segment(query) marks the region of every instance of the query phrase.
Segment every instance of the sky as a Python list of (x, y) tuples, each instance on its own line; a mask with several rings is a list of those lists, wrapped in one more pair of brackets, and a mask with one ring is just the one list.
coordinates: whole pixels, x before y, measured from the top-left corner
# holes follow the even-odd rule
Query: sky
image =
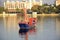
[[(47, 3), (48, 4), (54, 4), (55, 2), (55, 0), (42, 0), (44, 5), (45, 4)], [(0, 0), (0, 6), (3, 6), (3, 2), (7, 0)], [(12, 0), (14, 1), (16, 1), (16, 0)], [(18, 0), (21, 1), (23, 0)], [(35, 0), (38, 1), (40, 0)], [(11, 0), (9, 0), (11, 1), (13, 1)], [(28, 1), (29, 0), (27, 0), (27, 1)]]

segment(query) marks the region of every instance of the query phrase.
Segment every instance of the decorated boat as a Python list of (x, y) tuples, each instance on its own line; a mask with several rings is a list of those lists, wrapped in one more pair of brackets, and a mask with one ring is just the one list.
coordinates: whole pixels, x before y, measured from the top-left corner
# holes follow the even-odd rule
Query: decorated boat
[(23, 8), (24, 14), (24, 21), (23, 19), (20, 23), (19, 21), (20, 32), (26, 32), (31, 29), (35, 28), (36, 24), (36, 18), (31, 17), (30, 19), (27, 15), (27, 11), (26, 7)]

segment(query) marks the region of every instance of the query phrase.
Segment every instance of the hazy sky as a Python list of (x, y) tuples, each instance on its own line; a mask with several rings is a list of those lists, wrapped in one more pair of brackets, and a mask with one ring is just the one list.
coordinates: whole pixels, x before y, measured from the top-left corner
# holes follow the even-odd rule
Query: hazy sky
[[(50, 4), (54, 4), (55, 0), (42, 0), (44, 4), (45, 3)], [(7, 1), (5, 0), (0, 0), (0, 6), (2, 6), (4, 1)], [(16, 1), (16, 0), (12, 0), (14, 1)], [(21, 1), (23, 0), (18, 0)], [(40, 0), (35, 0), (38, 1)], [(13, 1), (11, 0), (9, 0), (11, 1)]]

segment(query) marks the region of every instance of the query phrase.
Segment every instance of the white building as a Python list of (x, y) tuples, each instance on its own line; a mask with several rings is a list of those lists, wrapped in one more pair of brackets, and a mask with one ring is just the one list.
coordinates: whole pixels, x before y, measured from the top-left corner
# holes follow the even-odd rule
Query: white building
[(12, 9), (10, 10), (18, 8), (21, 9), (25, 7), (27, 9), (32, 9), (30, 8), (34, 5), (42, 5), (42, 0), (39, 1), (41, 2), (37, 2), (34, 0), (29, 0), (29, 2), (28, 2), (25, 0), (21, 1), (23, 2), (15, 1), (8, 1), (4, 2), (4, 8), (6, 9), (10, 9), (8, 10)]
[(56, 0), (56, 6), (60, 5), (60, 0)]

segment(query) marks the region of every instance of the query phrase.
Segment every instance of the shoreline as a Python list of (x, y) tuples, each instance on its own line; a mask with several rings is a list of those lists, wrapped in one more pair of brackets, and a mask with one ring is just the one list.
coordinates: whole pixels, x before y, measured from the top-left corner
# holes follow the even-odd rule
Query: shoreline
[[(59, 16), (60, 14), (37, 14), (37, 16)], [(19, 16), (16, 14), (0, 14), (0, 17), (7, 16)], [(31, 16), (33, 14), (28, 14), (26, 15)]]

